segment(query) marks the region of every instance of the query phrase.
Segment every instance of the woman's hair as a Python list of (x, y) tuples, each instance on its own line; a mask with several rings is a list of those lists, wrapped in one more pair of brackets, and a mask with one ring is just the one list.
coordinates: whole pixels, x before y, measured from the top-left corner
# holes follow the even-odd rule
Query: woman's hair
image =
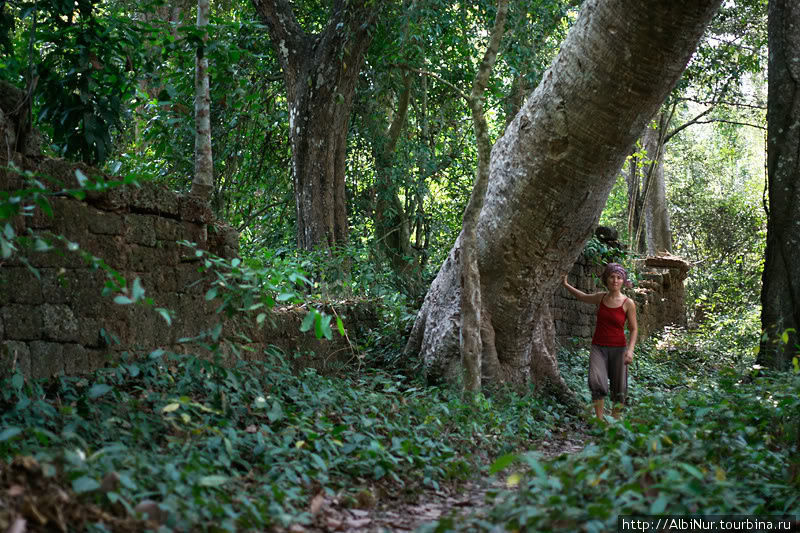
[(617, 263), (608, 263), (605, 268), (601, 276), (601, 280), (603, 284), (607, 286), (607, 281), (611, 274), (617, 274), (621, 276), (623, 280), (623, 285), (627, 287), (631, 287), (632, 285), (628, 278), (627, 272), (623, 266)]

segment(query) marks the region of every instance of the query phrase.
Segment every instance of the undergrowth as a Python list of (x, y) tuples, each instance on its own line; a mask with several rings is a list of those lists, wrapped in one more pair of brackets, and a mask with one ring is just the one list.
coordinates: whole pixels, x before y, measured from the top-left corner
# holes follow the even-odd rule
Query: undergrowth
[[(513, 489), (490, 492), (489, 511), (463, 519), (447, 517), (424, 529), (428, 531), (616, 531), (619, 515), (745, 515), (800, 515), (800, 373), (771, 373), (753, 364), (753, 345), (759, 337), (742, 318), (733, 327), (727, 316), (697, 332), (669, 331), (637, 348), (637, 360), (630, 368), (630, 404), (621, 420), (594, 426), (591, 443), (582, 451), (546, 462), (535, 452), (505, 456), (493, 466), (498, 471), (515, 461), (520, 467), (506, 479)], [(562, 372), (574, 390), (585, 390), (587, 358), (584, 350), (561, 353)], [(717, 331), (718, 337), (709, 336), (709, 331)]]
[(164, 527), (176, 530), (238, 531), (310, 521), (309, 500), (321, 491), (345, 501), (366, 489), (398, 497), (471, 476), (488, 459), (518, 449), (532, 439), (545, 435), (559, 413), (558, 405), (507, 391), (491, 399), (480, 396), (467, 405), (451, 390), (425, 387), (402, 376), (376, 372), (333, 379), (308, 371), (294, 376), (283, 357), (274, 352), (269, 363), (242, 362), (231, 368), (197, 357), (158, 352), (85, 377), (60, 376), (44, 382), (26, 381), (17, 373), (3, 383), (0, 404), (0, 462), (9, 463), (15, 456), (33, 456), (45, 472), (86, 502), (135, 517), (137, 503), (153, 500), (167, 517)]

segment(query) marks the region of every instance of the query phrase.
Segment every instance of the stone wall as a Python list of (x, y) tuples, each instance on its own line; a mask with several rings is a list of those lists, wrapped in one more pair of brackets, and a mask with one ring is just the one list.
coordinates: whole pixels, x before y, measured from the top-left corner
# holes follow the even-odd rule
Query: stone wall
[[(197, 247), (228, 259), (238, 252), (238, 235), (233, 229), (215, 221), (208, 207), (192, 197), (179, 195), (161, 186), (143, 183), (90, 192), (82, 201), (65, 194), (50, 197), (51, 217), (38, 208), (11, 220), (16, 234), (63, 235), (77, 246), (54, 240), (55, 249), (47, 252), (29, 251), (0, 262), (0, 373), (16, 366), (27, 376), (45, 377), (60, 373), (80, 373), (101, 367), (116, 359), (122, 352), (147, 353), (156, 348), (179, 353), (204, 351), (179, 339), (194, 337), (220, 323), (219, 302), (204, 299), (214, 275), (200, 272), (201, 262), (192, 248), (177, 244), (182, 240), (197, 243)], [(269, 344), (288, 352), (314, 352), (300, 364), (320, 368), (333, 361), (354, 357), (350, 344), (335, 332), (333, 342), (317, 340), (314, 336), (297, 332), (306, 310), (286, 307), (271, 315), (273, 322), (256, 328), (254, 320), (225, 321), (221, 338), (250, 338), (244, 358), (260, 358)], [(677, 259), (651, 258), (641, 263), (638, 286), (629, 293), (637, 302), (641, 338), (669, 323), (685, 324), (683, 280), (686, 276), (686, 264)], [(577, 301), (560, 288), (552, 301), (558, 342), (566, 346), (575, 339), (587, 343), (593, 333), (595, 308)], [(59, 181), (59, 186), (48, 185), (54, 192), (77, 186), (75, 170), (103, 182), (112, 179), (87, 167), (58, 160), (17, 154), (16, 166)], [(107, 272), (86, 261), (80, 251), (101, 258), (130, 283), (137, 277), (154, 305), (121, 305), (113, 303), (113, 294), (101, 296)], [(338, 310), (347, 317), (351, 336), (358, 338), (361, 329), (377, 326), (376, 308), (365, 303)], [(569, 276), (575, 286), (589, 292), (596, 290), (601, 267), (580, 258)], [(20, 172), (0, 170), (0, 190), (11, 191), (26, 187)], [(170, 309), (176, 314), (170, 326), (154, 307)], [(6, 169), (9, 163), (0, 160), (0, 169)], [(225, 357), (231, 356), (231, 349), (222, 350)], [(23, 259), (38, 272), (33, 273)]]
[[(636, 267), (637, 280), (633, 289), (623, 289), (624, 293), (636, 302), (640, 341), (668, 325), (686, 326), (686, 319), (684, 282), (689, 268), (688, 263), (674, 256), (668, 257), (653, 257), (637, 262)], [(554, 296), (552, 307), (554, 317), (557, 341), (561, 346), (570, 346), (576, 343), (586, 346), (591, 340), (595, 323), (596, 307), (577, 301), (565, 288), (559, 288)], [(570, 284), (585, 292), (590, 293), (605, 289), (599, 279), (604, 267), (581, 256), (573, 267), (569, 275)]]
[[(206, 301), (205, 295), (214, 277), (200, 272), (201, 261), (192, 249), (177, 243), (182, 240), (196, 243), (199, 248), (229, 259), (238, 253), (238, 234), (232, 229), (215, 221), (208, 207), (192, 197), (177, 194), (162, 186), (146, 184), (117, 187), (101, 192), (91, 192), (81, 201), (65, 194), (48, 199), (54, 215), (49, 217), (39, 208), (11, 221), (17, 235), (25, 235), (30, 230), (42, 235), (64, 235), (81, 250), (102, 259), (130, 283), (137, 277), (154, 305), (120, 305), (113, 302), (113, 295), (100, 295), (107, 279), (105, 271), (92, 265), (67, 243), (56, 241), (55, 250), (45, 252), (29, 251), (0, 262), (0, 371), (18, 366), (26, 376), (45, 377), (60, 373), (79, 373), (102, 367), (123, 351), (148, 352), (156, 348), (183, 353), (198, 347), (178, 341), (213, 328), (220, 320), (219, 301)], [(332, 353), (351, 355), (348, 343), (335, 332), (333, 342), (318, 341), (313, 334), (298, 335), (299, 326), (306, 312), (302, 309), (283, 309), (260, 327), (253, 327), (254, 320), (245, 325), (224, 324), (222, 339), (242, 333), (249, 337), (253, 351), (243, 353), (244, 358), (259, 358), (268, 344), (290, 351), (314, 351), (322, 362)], [(100, 180), (111, 179), (83, 166), (47, 158), (19, 156), (16, 164), (41, 176), (53, 177), (67, 187), (76, 187), (75, 168)], [(0, 169), (0, 190), (12, 191), (26, 186), (19, 172)], [(355, 308), (339, 312), (366, 323), (376, 318), (365, 308)], [(171, 327), (154, 308), (164, 307), (176, 313)], [(7, 169), (8, 163), (0, 160), (0, 168)], [(62, 186), (47, 185), (57, 192)], [(36, 275), (22, 260), (37, 270)]]

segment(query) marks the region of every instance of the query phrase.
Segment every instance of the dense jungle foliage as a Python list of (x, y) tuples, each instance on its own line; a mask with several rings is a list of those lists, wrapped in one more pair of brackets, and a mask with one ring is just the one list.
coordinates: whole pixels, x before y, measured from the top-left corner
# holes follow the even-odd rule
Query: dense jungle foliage
[[(458, 236), (475, 174), (476, 153), (469, 108), (453, 89), (470, 86), (495, 9), (494, 2), (394, 1), (378, 19), (357, 87), (348, 133), (346, 184), (349, 240), (334, 248), (311, 251), (297, 249), (286, 88), (269, 36), (251, 2), (214, 2), (205, 45), (191, 18), (194, 5), (97, 0), (10, 0), (0, 4), (0, 79), (25, 91), (44, 155), (94, 163), (119, 180), (102, 186), (85, 180), (83, 189), (151, 181), (188, 192), (194, 170), (194, 59), (200, 45), (210, 62), (215, 215), (240, 231), (240, 259), (228, 261), (201, 254), (209, 273), (225, 280), (230, 293), (205, 295), (224, 301), (219, 313), (236, 314), (260, 302), (259, 324), (278, 303), (306, 304), (311, 311), (302, 327), (324, 338), (348, 324), (321, 311), (325, 302), (364, 299), (378, 307), (381, 324), (355, 346), (358, 357), (326, 374), (296, 368), (300, 354), (269, 353), (268, 362), (224, 361), (155, 350), (88, 375), (31, 380), (13, 371), (0, 384), (0, 484), (8, 494), (24, 489), (43, 524), (65, 531), (257, 531), (320, 526), (316, 495), (357, 510), (403, 501), (480, 478), (500, 479), (506, 490), (490, 489), (484, 509), (452, 515), (422, 527), (426, 531), (610, 531), (621, 514), (695, 514), (800, 515), (800, 367), (781, 374), (753, 365), (761, 334), (759, 315), (766, 232), (766, 0), (725, 1), (680, 83), (665, 104), (671, 138), (664, 146), (663, 165), (674, 252), (692, 263), (686, 284), (689, 330), (669, 329), (640, 344), (631, 372), (630, 403), (622, 420), (602, 426), (590, 417), (586, 348), (561, 347), (558, 361), (565, 381), (587, 408), (576, 413), (536, 390), (491, 389), (469, 399), (450, 386), (431, 387), (420, 378), (420, 362), (403, 357), (404, 343), (428, 286)], [(497, 139), (549, 65), (577, 13), (580, 1), (533, 0), (512, 3), (505, 36), (484, 102), (492, 139)], [(599, 223), (618, 230), (621, 252), (594, 238), (587, 243), (587, 254), (633, 266), (646, 253), (635, 242), (629, 165), (620, 172)], [(20, 193), (0, 192), (0, 245), (5, 259), (22, 247), (49, 248), (37, 235), (16, 235), (9, 219), (47, 205), (46, 176), (29, 176), (30, 186)], [(410, 271), (396, 268), (379, 233), (387, 205), (407, 224)], [(330, 14), (328, 2), (294, 2), (298, 20), (312, 32), (323, 28)], [(536, 450), (571, 433), (587, 443), (581, 452), (548, 458)], [(151, 305), (140, 286), (109, 271), (109, 292), (130, 285), (121, 305)], [(406, 118), (386, 167), (385, 143), (405, 89), (411, 98)], [(641, 170), (652, 163), (640, 147), (630, 158)], [(220, 353), (213, 330), (197, 342)], [(1, 497), (0, 531), (12, 524)]]

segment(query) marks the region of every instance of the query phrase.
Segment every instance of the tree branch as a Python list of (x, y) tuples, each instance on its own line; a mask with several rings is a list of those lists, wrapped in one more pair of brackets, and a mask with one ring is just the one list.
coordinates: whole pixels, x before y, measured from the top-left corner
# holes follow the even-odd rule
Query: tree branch
[(402, 64), (393, 64), (392, 66), (434, 78), (435, 79), (446, 85), (454, 91), (458, 95), (468, 102), (470, 101), (469, 95), (464, 92), (452, 83), (446, 80), (437, 74), (426, 70), (417, 68)]
[(755, 124), (729, 120), (723, 119), (715, 119), (714, 118), (704, 121), (698, 121), (694, 123), (699, 124), (704, 124), (713, 123), (717, 122), (750, 127), (767, 131), (767, 128), (763, 126)]

